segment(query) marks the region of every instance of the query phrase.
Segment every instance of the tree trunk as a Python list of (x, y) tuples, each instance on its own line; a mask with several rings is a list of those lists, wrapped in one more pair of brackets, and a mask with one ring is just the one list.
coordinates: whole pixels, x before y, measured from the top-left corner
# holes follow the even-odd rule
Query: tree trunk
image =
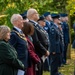
[(67, 58), (70, 59), (71, 57), (71, 31), (70, 33), (71, 27), (71, 23), (70, 16), (70, 12), (68, 10), (69, 17), (68, 15), (69, 19), (69, 23), (68, 21), (69, 28), (69, 32), (70, 42), (68, 46), (67, 54)]

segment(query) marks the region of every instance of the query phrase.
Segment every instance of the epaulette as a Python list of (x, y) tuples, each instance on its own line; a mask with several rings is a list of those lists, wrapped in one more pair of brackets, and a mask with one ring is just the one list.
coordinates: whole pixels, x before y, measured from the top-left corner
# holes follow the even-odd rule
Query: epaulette
[(27, 41), (27, 40), (24, 34), (20, 34), (20, 33), (14, 30), (11, 31), (14, 32), (22, 39), (26, 41)]

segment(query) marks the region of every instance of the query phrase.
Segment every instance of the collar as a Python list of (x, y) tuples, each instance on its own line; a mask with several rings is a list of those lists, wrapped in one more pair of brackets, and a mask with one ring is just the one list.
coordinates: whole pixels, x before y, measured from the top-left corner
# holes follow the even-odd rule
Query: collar
[(35, 23), (35, 27), (38, 23), (36, 21), (32, 20), (29, 20)]
[(55, 22), (54, 24), (58, 29), (58, 26)]
[(23, 31), (21, 29), (15, 26), (13, 27), (16, 29), (20, 32)]
[(47, 21), (50, 25), (50, 21), (46, 20), (46, 23)]

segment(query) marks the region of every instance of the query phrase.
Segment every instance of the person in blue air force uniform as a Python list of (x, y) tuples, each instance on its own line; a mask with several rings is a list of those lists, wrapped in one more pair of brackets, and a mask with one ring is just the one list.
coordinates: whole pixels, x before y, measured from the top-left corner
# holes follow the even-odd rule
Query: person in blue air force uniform
[[(18, 54), (18, 58), (22, 61), (25, 67), (27, 68), (28, 64), (28, 56), (27, 43), (26, 39), (21, 29), (22, 29), (23, 25), (23, 19), (21, 15), (17, 14), (13, 14), (11, 18), (11, 22), (13, 25), (14, 26), (11, 32), (11, 36), (9, 41), (11, 45), (15, 48)], [(25, 75), (24, 74), (24, 72), (20, 70), (18, 70), (18, 75)], [(21, 73), (22, 74), (20, 74), (20, 73)]]
[(60, 59), (61, 55), (61, 46), (60, 41), (61, 43), (60, 38), (61, 37), (60, 34), (59, 26), (58, 26), (60, 22), (59, 17), (61, 17), (57, 14), (55, 14), (52, 16), (54, 24), (51, 26), (50, 31), (50, 45), (51, 43), (50, 49), (50, 53), (51, 67), (51, 75), (63, 75), (58, 72), (58, 67), (60, 66), (61, 62), (61, 57)]
[(0, 26), (0, 75), (17, 75), (17, 73), (18, 69), (25, 70), (24, 64), (17, 58), (17, 53), (14, 47), (11, 46), (8, 41), (10, 38), (10, 28), (4, 25)]
[[(45, 18), (47, 26), (48, 24), (50, 28), (51, 25), (53, 20), (52, 19), (50, 12), (45, 12), (43, 15)], [(46, 25), (45, 26), (46, 28)]]
[(68, 45), (70, 41), (69, 32), (69, 27), (67, 21), (68, 23), (68, 17), (67, 16), (69, 15), (65, 14), (61, 13), (63, 14), (60, 14), (62, 22), (63, 35), (64, 39), (64, 64), (66, 64), (67, 57), (67, 53)]
[[(42, 15), (46, 18), (45, 19), (46, 24), (43, 28), (47, 31), (49, 39), (49, 49), (48, 49), (50, 52), (50, 28), (52, 24), (52, 18), (50, 12), (46, 12)], [(48, 63), (49, 60), (49, 65), (47, 66), (50, 66), (50, 55), (46, 61), (45, 59), (45, 65), (44, 63), (45, 67), (44, 65), (44, 71), (49, 71), (50, 70), (49, 67), (46, 66)]]
[(52, 24), (53, 24), (52, 19), (50, 12), (46, 12), (47, 13), (44, 13), (43, 17), (44, 15), (45, 19), (46, 25), (43, 27), (47, 32), (49, 36), (50, 39), (50, 33), (49, 35), (50, 31), (50, 28)]

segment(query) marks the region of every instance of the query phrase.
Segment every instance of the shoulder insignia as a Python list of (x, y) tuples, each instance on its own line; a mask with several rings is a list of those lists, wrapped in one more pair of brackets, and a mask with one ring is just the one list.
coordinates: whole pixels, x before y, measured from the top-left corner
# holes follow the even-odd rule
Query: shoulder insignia
[(49, 27), (45, 27), (43, 28), (47, 30), (48, 28)]
[(52, 28), (52, 31), (54, 31), (54, 28)]

